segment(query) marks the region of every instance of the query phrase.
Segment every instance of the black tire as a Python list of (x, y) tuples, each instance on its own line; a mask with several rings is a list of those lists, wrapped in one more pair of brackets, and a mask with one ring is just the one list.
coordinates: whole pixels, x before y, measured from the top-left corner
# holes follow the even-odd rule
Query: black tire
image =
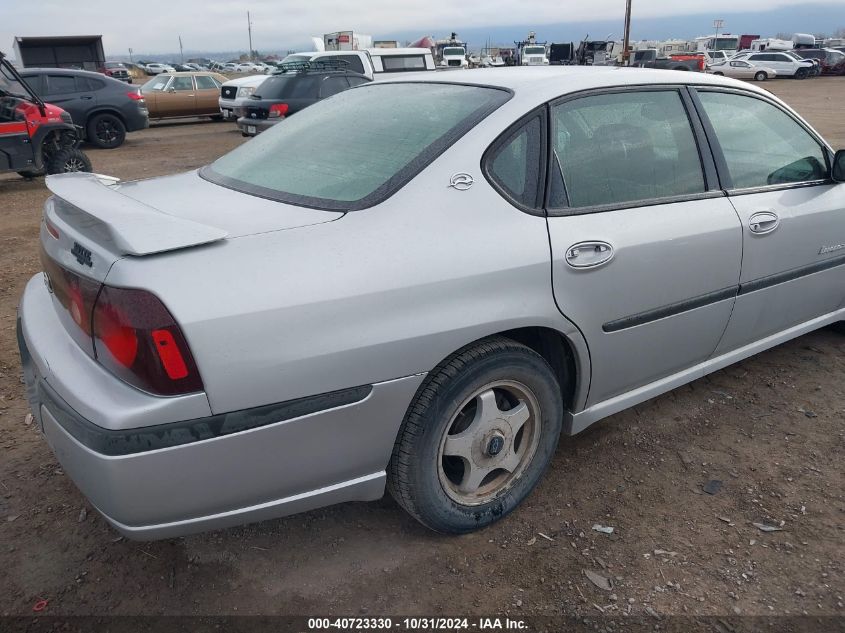
[(794, 77), (797, 79), (801, 80), (806, 79), (809, 75), (809, 71), (805, 68), (801, 68), (796, 71)]
[(27, 179), (31, 179), (45, 174), (43, 171), (31, 170), (23, 170), (17, 172), (20, 176)]
[(759, 71), (755, 74), (754, 79), (759, 82), (765, 81), (769, 78), (768, 77), (767, 73), (764, 71)]
[[(562, 425), (563, 407), (560, 387), (553, 371), (544, 358), (526, 346), (504, 337), (492, 337), (462, 349), (444, 361), (429, 374), (417, 393), (403, 420), (388, 467), (388, 489), (399, 504), (421, 523), (438, 532), (457, 534), (470, 532), (484, 527), (507, 515), (533, 490), (548, 466), (556, 449)], [(526, 389), (526, 398), (502, 410), (498, 402), (503, 393), (495, 392), (496, 409), (505, 413), (530, 401), (528, 409), (531, 415), (507, 442), (507, 452), (517, 452), (526, 443), (518, 468), (502, 470), (488, 486), (505, 476), (500, 489), (494, 485), (489, 500), (482, 494), (476, 503), (462, 503), (455, 499), (461, 493), (454, 490), (447, 492), (445, 483), (447, 460), (460, 459), (443, 455), (446, 440), (470, 404), (478, 401), (472, 396), (478, 389), (494, 392), (491, 386), (503, 383)], [(488, 433), (477, 442), (472, 438), (473, 456), (480, 450), (481, 460), (496, 460), (502, 448), (491, 454)], [(500, 471), (492, 470), (487, 477)], [(479, 416), (476, 408), (473, 420)]]
[(717, 72), (713, 72), (712, 74), (718, 76), (724, 76), (724, 73), (719, 71), (715, 71)]
[(90, 160), (81, 150), (72, 148), (67, 148), (58, 151), (51, 157), (46, 167), (46, 172), (48, 175), (74, 172), (92, 172), (92, 166)]
[(213, 121), (218, 122), (223, 121), (225, 120), (223, 115), (221, 114), (217, 114), (219, 115), (213, 115), (209, 118)]
[(124, 124), (120, 118), (110, 113), (104, 113), (93, 116), (88, 122), (86, 127), (87, 141), (96, 146), (103, 149), (113, 149), (119, 147), (125, 141), (126, 133), (126, 129)]

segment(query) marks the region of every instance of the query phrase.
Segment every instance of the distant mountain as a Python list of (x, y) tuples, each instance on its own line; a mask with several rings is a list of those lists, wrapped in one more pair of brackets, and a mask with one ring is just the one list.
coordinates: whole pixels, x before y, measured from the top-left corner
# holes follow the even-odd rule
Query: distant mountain
[[(724, 32), (735, 34), (758, 34), (764, 37), (782, 33), (795, 33), (830, 34), (845, 27), (845, 2), (840, 5), (800, 4), (767, 12), (714, 13), (655, 18), (637, 18), (635, 2), (631, 36), (633, 41), (649, 39), (663, 40), (672, 38), (689, 39), (713, 33), (712, 25), (714, 18), (722, 18), (725, 22)], [(588, 35), (596, 39), (602, 39), (610, 35), (612, 39), (622, 39), (624, 25), (622, 18), (615, 20), (545, 24), (538, 23), (500, 27), (483, 28), (457, 25), (447, 25), (443, 32), (432, 33), (437, 37), (443, 37), (453, 30), (472, 48), (481, 48), (488, 40), (493, 44), (513, 45), (514, 41), (525, 39), (530, 30), (535, 31), (539, 41), (558, 42), (579, 41)], [(415, 39), (424, 34), (416, 32), (403, 32), (393, 35), (390, 39), (407, 40)]]
[[(635, 2), (632, 24), (632, 40), (656, 39), (661, 40), (673, 38), (690, 39), (713, 32), (712, 23), (714, 18), (722, 18), (725, 22), (723, 32), (735, 34), (758, 34), (764, 37), (784, 33), (833, 34), (836, 30), (845, 28), (845, 11), (842, 4), (799, 4), (770, 11), (705, 13), (657, 18), (637, 18)], [(513, 45), (514, 41), (523, 40), (532, 29), (540, 41), (556, 42), (579, 41), (588, 35), (596, 39), (602, 39), (610, 35), (612, 39), (622, 39), (623, 23), (621, 17), (617, 20), (608, 20), (550, 23), (529, 23), (507, 26), (481, 27), (456, 24), (445, 24), (438, 30), (427, 30), (371, 33), (375, 39), (396, 40), (403, 44), (427, 35), (444, 38), (453, 31), (474, 50), (480, 49), (489, 41), (491, 45)], [(276, 54), (282, 56), (289, 50), (312, 50), (311, 37), (321, 33), (303, 33), (301, 37), (288, 42), (278, 38), (282, 45), (273, 50), (261, 49), (261, 54)], [(237, 59), (241, 54), (246, 53), (246, 49), (234, 51), (186, 51), (183, 58), (206, 57), (218, 60)], [(158, 61), (178, 61), (178, 53), (158, 54), (135, 53), (134, 59)], [(109, 55), (110, 59), (129, 59), (124, 55)]]

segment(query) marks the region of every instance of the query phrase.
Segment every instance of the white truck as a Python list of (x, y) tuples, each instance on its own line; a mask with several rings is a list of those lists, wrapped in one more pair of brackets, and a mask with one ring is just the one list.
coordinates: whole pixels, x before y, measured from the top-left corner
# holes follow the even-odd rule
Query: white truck
[(530, 31), (527, 40), (516, 42), (518, 64), (523, 66), (534, 65), (549, 65), (549, 61), (546, 49), (546, 42), (538, 42), (534, 31)]
[(442, 58), (440, 64), (441, 67), (458, 68), (468, 68), (469, 64), (466, 49), (464, 46), (447, 46), (442, 49)]
[(434, 45), (435, 53), (435, 61), (440, 67), (455, 68), (468, 68), (469, 64), (466, 44), (458, 38), (456, 33), (452, 32), (450, 38), (437, 40)]

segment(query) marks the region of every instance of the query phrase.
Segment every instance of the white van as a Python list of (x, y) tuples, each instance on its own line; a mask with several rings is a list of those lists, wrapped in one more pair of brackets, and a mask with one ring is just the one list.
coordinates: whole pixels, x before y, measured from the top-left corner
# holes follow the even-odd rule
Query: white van
[(315, 53), (310, 57), (311, 61), (322, 59), (336, 59), (346, 62), (348, 70), (362, 74), (372, 79), (377, 79), (381, 73), (428, 71), (436, 70), (434, 59), (430, 49), (424, 48), (371, 48), (366, 50), (348, 51), (330, 51)]

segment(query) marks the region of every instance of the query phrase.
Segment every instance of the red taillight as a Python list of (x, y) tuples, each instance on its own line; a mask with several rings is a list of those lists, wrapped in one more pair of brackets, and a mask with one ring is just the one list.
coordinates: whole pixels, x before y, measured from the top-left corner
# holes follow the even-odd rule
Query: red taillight
[(159, 358), (164, 366), (166, 372), (171, 379), (177, 380), (187, 377), (189, 373), (186, 364), (172, 333), (167, 330), (156, 330), (152, 332), (152, 337), (155, 343)]
[(143, 390), (160, 395), (175, 395), (201, 391), (203, 384), (192, 355), (180, 328), (166, 308), (157, 297), (144, 290), (115, 288), (103, 285), (97, 298), (93, 313), (93, 332), (95, 356), (98, 361), (121, 379)]
[(281, 103), (271, 105), (269, 112), (269, 118), (283, 117), (287, 113), (289, 108), (288, 104)]
[(100, 287), (99, 283), (77, 274), (60, 266), (45, 253), (42, 245), (40, 254), (42, 265), (50, 291), (63, 309), (59, 314), (62, 321), (66, 324), (66, 328), (73, 338), (82, 346), (90, 349), (91, 343), (91, 315)]
[(139, 101), (144, 99), (143, 95), (140, 92), (140, 90), (136, 91), (132, 91), (127, 93), (127, 95), (130, 99), (134, 100)]
[(137, 358), (138, 348), (138, 337), (136, 332), (129, 322), (127, 317), (117, 306), (105, 304), (95, 312), (95, 320), (96, 334), (103, 343), (113, 359), (126, 368), (131, 368)]

